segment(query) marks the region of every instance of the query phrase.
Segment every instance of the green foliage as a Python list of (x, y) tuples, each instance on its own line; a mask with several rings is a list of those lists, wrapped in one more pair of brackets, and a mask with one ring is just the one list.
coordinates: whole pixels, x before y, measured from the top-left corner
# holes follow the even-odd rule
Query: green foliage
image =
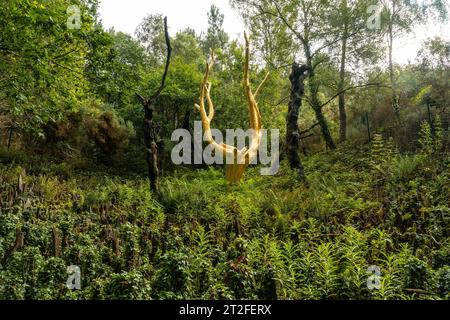
[[(77, 171), (61, 164), (46, 168), (34, 164), (31, 172), (26, 158), (10, 156), (9, 160), (22, 161), (22, 165), (0, 165), (0, 256), (2, 263), (0, 270), (0, 298), (7, 299), (265, 299), (448, 299), (450, 209), (447, 202), (448, 191), (448, 170), (444, 162), (424, 162), (420, 155), (406, 156), (398, 154), (387, 157), (390, 143), (376, 137), (372, 155), (339, 151), (310, 158), (305, 163), (310, 183), (309, 188), (298, 188), (293, 178), (284, 174), (287, 169), (283, 164), (280, 177), (260, 177), (256, 169), (250, 168), (247, 179), (240, 185), (230, 186), (223, 181), (221, 172), (215, 169), (195, 171), (183, 170), (163, 180), (161, 195), (158, 200), (149, 192), (147, 180), (140, 178), (122, 178), (99, 173)], [(82, 269), (82, 290), (70, 292), (65, 285), (67, 278), (66, 267), (73, 263)], [(381, 273), (379, 289), (369, 290), (367, 284), (370, 265), (379, 266)], [(369, 176), (373, 175), (372, 162), (377, 162), (383, 169), (383, 184), (373, 185)], [(16, 240), (17, 230), (24, 232), (24, 245), (7, 255)], [(19, 174), (24, 187), (18, 189)], [(65, 172), (62, 176), (54, 175), (57, 171)]]
[(115, 114), (111, 112), (105, 112), (98, 117), (90, 120), (85, 125), (88, 136), (98, 150), (100, 156), (107, 160), (122, 150), (127, 145), (129, 137), (133, 135), (133, 128), (130, 122), (125, 124), (120, 123)]
[(219, 8), (213, 4), (210, 8), (208, 15), (208, 29), (204, 39), (202, 42), (203, 52), (204, 50), (205, 55), (209, 55), (211, 49), (217, 50), (218, 49), (224, 49), (224, 48), (228, 42), (228, 36), (223, 28), (224, 15), (220, 13)]
[[(67, 111), (77, 111), (78, 105), (87, 99), (86, 92), (88, 84), (83, 75), (86, 58), (90, 49), (91, 42), (95, 42), (101, 31), (94, 29), (95, 19), (91, 13), (95, 8), (95, 1), (68, 1), (62, 0), (45, 3), (37, 1), (24, 1), (12, 0), (4, 3), (0, 9), (1, 20), (0, 25), (0, 71), (2, 84), (0, 94), (0, 114), (8, 119), (12, 126), (23, 132), (41, 132), (43, 124), (51, 120), (59, 120), (65, 117)], [(71, 29), (67, 27), (68, 16), (66, 12), (69, 5), (78, 5), (81, 11), (80, 24), (80, 29)]]
[(433, 140), (430, 123), (423, 121), (420, 127), (419, 137), (419, 141), (421, 148), (421, 149), (425, 154), (430, 155), (433, 151)]
[(166, 55), (164, 28), (163, 21), (163, 16), (160, 14), (150, 14), (145, 17), (139, 25), (136, 30), (136, 35), (140, 43), (142, 43), (145, 47), (147, 52), (150, 53), (152, 63), (155, 67), (163, 62)]
[(440, 152), (442, 149), (444, 145), (444, 130), (440, 115), (436, 115), (434, 121), (434, 126), (435, 130), (434, 135), (434, 143), (433, 147), (435, 151), (436, 152)]

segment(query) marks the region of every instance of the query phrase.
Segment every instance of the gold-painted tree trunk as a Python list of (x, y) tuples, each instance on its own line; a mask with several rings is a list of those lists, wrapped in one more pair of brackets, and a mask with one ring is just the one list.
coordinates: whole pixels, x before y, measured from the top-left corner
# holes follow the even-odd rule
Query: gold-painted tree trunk
[[(248, 105), (251, 134), (250, 146), (239, 150), (235, 147), (223, 143), (219, 144), (212, 137), (210, 124), (214, 116), (214, 106), (210, 94), (211, 88), (211, 84), (208, 80), (210, 74), (214, 63), (214, 52), (211, 50), (211, 60), (206, 66), (206, 71), (200, 89), (200, 103), (195, 105), (199, 111), (201, 116), (203, 128), (207, 142), (215, 148), (216, 152), (221, 152), (226, 160), (233, 159), (233, 163), (227, 163), (225, 178), (231, 183), (239, 183), (247, 166), (256, 158), (261, 140), (261, 133), (262, 125), (260, 112), (256, 100), (256, 98), (262, 86), (267, 79), (267, 75), (257, 89), (255, 93), (252, 92), (249, 76), (249, 64), (250, 48), (249, 39), (244, 32), (246, 45), (245, 50), (244, 83), (244, 89), (246, 98)], [(208, 115), (204, 103), (205, 97), (208, 104)]]

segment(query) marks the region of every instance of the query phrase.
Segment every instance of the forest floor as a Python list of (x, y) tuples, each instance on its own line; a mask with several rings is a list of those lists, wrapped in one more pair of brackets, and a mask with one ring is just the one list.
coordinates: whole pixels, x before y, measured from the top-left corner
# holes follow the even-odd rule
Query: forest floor
[[(240, 185), (228, 185), (220, 169), (193, 170), (182, 167), (162, 181), (161, 195), (155, 196), (150, 192), (145, 176), (113, 174), (117, 169), (96, 168), (89, 170), (66, 163), (55, 163), (17, 153), (0, 152), (0, 299), (234, 299), (450, 299), (450, 158), (448, 154), (400, 154), (382, 145), (376, 153), (363, 147), (355, 152), (344, 148), (307, 157), (305, 164), (309, 185), (302, 185), (283, 161), (279, 174), (273, 177), (259, 176), (259, 168), (250, 168)], [(69, 265), (79, 266), (81, 273), (81, 290), (70, 291), (66, 285)]]

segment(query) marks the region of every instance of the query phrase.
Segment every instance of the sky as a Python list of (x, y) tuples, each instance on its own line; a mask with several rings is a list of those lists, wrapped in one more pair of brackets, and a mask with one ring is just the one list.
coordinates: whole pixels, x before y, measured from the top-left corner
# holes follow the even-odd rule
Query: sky
[(228, 0), (101, 0), (100, 13), (104, 26), (109, 27), (113, 26), (118, 31), (122, 31), (133, 35), (137, 26), (146, 15), (158, 13), (168, 16), (169, 32), (173, 34), (188, 27), (195, 29), (199, 34), (202, 30), (206, 32), (208, 26), (207, 15), (211, 5), (215, 4), (225, 16), (224, 23), (224, 28), (231, 37), (235, 38), (244, 31), (244, 23), (237, 13), (231, 9)]
[[(100, 9), (100, 16), (104, 26), (107, 28), (113, 27), (117, 31), (121, 31), (133, 35), (135, 30), (138, 25), (146, 15), (158, 13), (168, 16), (169, 32), (173, 34), (188, 27), (193, 28), (197, 33), (206, 32), (207, 28), (207, 13), (211, 5), (215, 4), (225, 16), (224, 21), (224, 30), (233, 38), (241, 38), (245, 28), (243, 20), (240, 17), (230, 6), (228, 0), (101, 0)], [(429, 37), (439, 36), (450, 42), (450, 21), (443, 26), (432, 22), (426, 25), (418, 27), (410, 34), (394, 42), (394, 58), (395, 62), (404, 64), (409, 61), (413, 62), (420, 47), (423, 41)]]

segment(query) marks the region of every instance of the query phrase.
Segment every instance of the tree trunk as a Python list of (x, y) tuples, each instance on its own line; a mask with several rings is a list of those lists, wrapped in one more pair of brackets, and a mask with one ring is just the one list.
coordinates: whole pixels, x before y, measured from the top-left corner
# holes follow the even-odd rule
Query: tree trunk
[(5, 253), (1, 261), (0, 260), (0, 265), (4, 266), (9, 259), (16, 251), (21, 249), (24, 245), (24, 240), (25, 234), (19, 229), (17, 229), (16, 232), (16, 236), (14, 245), (9, 248)]
[(154, 106), (159, 96), (164, 88), (167, 75), (170, 63), (172, 48), (170, 44), (170, 40), (167, 23), (167, 17), (164, 17), (164, 23), (165, 37), (167, 49), (167, 56), (164, 73), (163, 74), (161, 84), (154, 94), (149, 98), (145, 98), (138, 94), (136, 94), (141, 101), (144, 108), (144, 117), (143, 124), (144, 142), (146, 150), (146, 159), (148, 166), (148, 177), (150, 181), (150, 187), (152, 191), (159, 192), (159, 179), (161, 174), (163, 161), (164, 142), (161, 136), (161, 126), (153, 121), (153, 113), (155, 109)]
[(329, 130), (327, 122), (325, 116), (324, 116), (321, 108), (314, 108), (314, 113), (315, 111), (316, 118), (320, 126), (323, 138), (324, 138), (326, 145), (327, 149), (334, 150), (336, 147), (330, 131)]
[(294, 62), (292, 66), (292, 70), (289, 78), (291, 83), (291, 87), (290, 98), (288, 106), (288, 111), (286, 119), (287, 128), (286, 141), (286, 147), (287, 155), (291, 168), (297, 171), (299, 178), (304, 181), (306, 180), (303, 166), (298, 153), (300, 145), (300, 134), (298, 124), (299, 111), (301, 106), (301, 100), (304, 93), (304, 87), (303, 82), (306, 76), (305, 73), (309, 68), (304, 65), (300, 66)]
[(346, 140), (346, 136), (347, 126), (346, 128), (347, 119), (345, 101), (344, 84), (345, 86), (345, 65), (346, 61), (347, 39), (347, 28), (346, 26), (342, 40), (341, 55), (340, 71), (340, 75), (339, 90), (341, 93), (339, 96), (339, 109), (340, 131), (340, 142), (344, 142)]
[[(191, 143), (191, 150), (194, 150), (195, 148), (194, 135), (191, 126), (191, 109), (188, 109), (184, 115), (182, 124), (181, 128), (186, 130), (190, 132), (191, 134), (190, 145)], [(191, 152), (191, 160), (190, 162), (192, 167), (205, 167), (203, 160), (201, 165), (196, 165), (195, 162), (195, 152)]]
[(394, 22), (393, 21), (395, 13), (395, 2), (393, 1), (392, 11), (389, 18), (388, 33), (388, 37), (389, 37), (388, 41), (389, 61), (389, 69), (391, 86), (392, 100), (392, 106), (396, 119), (399, 125), (401, 123), (399, 111), (399, 103), (396, 91), (396, 82), (394, 73), (393, 58), (393, 26)]
[(144, 142), (146, 150), (146, 159), (148, 167), (148, 176), (150, 183), (151, 190), (155, 191), (159, 191), (159, 179), (160, 173), (159, 166), (161, 163), (159, 155), (162, 151), (158, 149), (163, 145), (162, 140), (160, 136), (160, 132), (161, 128), (158, 124), (153, 121), (153, 106), (144, 106), (145, 110), (143, 128), (144, 138)]
[(314, 110), (317, 120), (321, 128), (322, 135), (325, 141), (326, 145), (328, 149), (335, 149), (336, 147), (327, 123), (322, 111), (322, 107), (318, 97), (318, 90), (319, 86), (315, 80), (315, 75), (309, 46), (304, 45), (304, 49), (307, 63), (307, 67), (309, 68), (309, 78), (308, 85), (310, 93), (311, 106)]

